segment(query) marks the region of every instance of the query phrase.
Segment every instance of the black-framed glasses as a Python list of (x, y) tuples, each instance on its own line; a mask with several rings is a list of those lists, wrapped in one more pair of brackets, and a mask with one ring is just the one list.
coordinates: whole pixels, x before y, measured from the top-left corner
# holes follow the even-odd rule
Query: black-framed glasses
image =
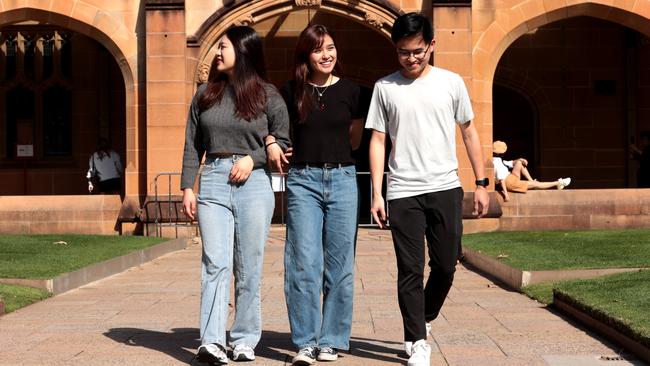
[(397, 51), (398, 57), (402, 59), (408, 59), (412, 56), (416, 59), (421, 61), (425, 56), (429, 49), (431, 45), (430, 42), (426, 49), (422, 49), (422, 48), (411, 51), (407, 50), (399, 49)]

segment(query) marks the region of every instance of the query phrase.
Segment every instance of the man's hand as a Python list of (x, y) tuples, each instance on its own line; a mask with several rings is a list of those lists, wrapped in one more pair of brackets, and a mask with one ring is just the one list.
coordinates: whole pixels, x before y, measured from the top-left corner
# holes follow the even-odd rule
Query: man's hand
[(229, 181), (233, 183), (243, 183), (247, 180), (251, 173), (253, 169), (254, 165), (254, 161), (250, 155), (246, 155), (246, 156), (238, 160), (233, 166), (230, 172)]
[(381, 229), (387, 228), (387, 217), (385, 211), (385, 205), (384, 200), (382, 196), (373, 196), (371, 209), (370, 210), (373, 218), (378, 224)]
[(183, 196), (182, 200), (183, 206), (183, 211), (187, 217), (191, 219), (191, 220), (195, 220), (196, 208), (196, 197), (192, 189), (187, 188), (183, 190)]
[(479, 218), (487, 214), (489, 205), (489, 196), (486, 188), (479, 185), (476, 189), (474, 196), (474, 209), (472, 213), (473, 215), (477, 215)]

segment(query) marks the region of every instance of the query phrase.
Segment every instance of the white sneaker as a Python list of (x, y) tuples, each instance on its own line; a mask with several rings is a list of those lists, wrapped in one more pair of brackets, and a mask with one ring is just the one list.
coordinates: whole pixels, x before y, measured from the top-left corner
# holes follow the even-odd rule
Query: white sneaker
[(426, 340), (419, 340), (413, 344), (412, 348), (411, 355), (408, 361), (407, 366), (430, 366), (430, 362), (431, 348), (426, 342)]
[(216, 344), (208, 344), (202, 345), (198, 348), (197, 360), (204, 363), (220, 365), (224, 365), (228, 363), (228, 358), (224, 348), (220, 345)]
[(558, 190), (561, 190), (570, 185), (571, 181), (571, 178), (567, 177), (568, 178), (562, 178), (558, 179)]
[(319, 349), (317, 359), (319, 361), (336, 361), (338, 358), (338, 354), (336, 350), (331, 347), (323, 347)]
[(238, 361), (251, 361), (255, 360), (255, 356), (253, 348), (245, 344), (239, 344), (234, 347), (233, 352), (233, 360)]
[[(406, 353), (409, 357), (411, 356), (411, 352), (413, 344), (412, 342), (404, 342), (404, 349)], [(428, 339), (428, 337), (431, 333), (432, 328), (431, 324), (427, 322), (425, 325), (426, 327), (425, 339)]]

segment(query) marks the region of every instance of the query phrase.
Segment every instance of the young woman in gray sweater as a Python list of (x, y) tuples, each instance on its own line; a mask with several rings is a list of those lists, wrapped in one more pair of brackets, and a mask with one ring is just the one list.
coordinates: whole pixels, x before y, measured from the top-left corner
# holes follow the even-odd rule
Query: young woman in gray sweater
[[(199, 87), (191, 105), (187, 125), (181, 182), (184, 212), (192, 219), (198, 216), (203, 246), (200, 321), (201, 345), (198, 350), (198, 361), (214, 364), (225, 364), (228, 360), (226, 352), (226, 325), (228, 314), (230, 276), (234, 269), (235, 283), (235, 319), (230, 331), (230, 344), (233, 349), (233, 359), (240, 361), (255, 360), (254, 349), (261, 336), (260, 285), (264, 247), (274, 208), (274, 197), (271, 186), (269, 171), (266, 167), (267, 158), (278, 165), (281, 152), (288, 147), (289, 120), (285, 103), (275, 88), (265, 80), (265, 70), (261, 39), (251, 27), (231, 27), (218, 42), (216, 56), (212, 64), (212, 76), (207, 84)], [(195, 179), (204, 154), (205, 160), (200, 176), (198, 197), (193, 190)]]

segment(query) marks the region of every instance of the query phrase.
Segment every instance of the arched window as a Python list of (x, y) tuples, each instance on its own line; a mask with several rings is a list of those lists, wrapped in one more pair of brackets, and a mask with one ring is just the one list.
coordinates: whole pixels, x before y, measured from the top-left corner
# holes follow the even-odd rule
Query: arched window
[(5, 80), (0, 86), (0, 96), (4, 103), (4, 129), (6, 133), (0, 143), (0, 151), (4, 151), (7, 158), (15, 158), (15, 145), (33, 145), (36, 156), (44, 157), (55, 156), (70, 156), (72, 152), (72, 112), (71, 73), (72, 55), (71, 44), (72, 32), (58, 29), (48, 25), (35, 26), (28, 24), (5, 27), (0, 30), (0, 80)]

